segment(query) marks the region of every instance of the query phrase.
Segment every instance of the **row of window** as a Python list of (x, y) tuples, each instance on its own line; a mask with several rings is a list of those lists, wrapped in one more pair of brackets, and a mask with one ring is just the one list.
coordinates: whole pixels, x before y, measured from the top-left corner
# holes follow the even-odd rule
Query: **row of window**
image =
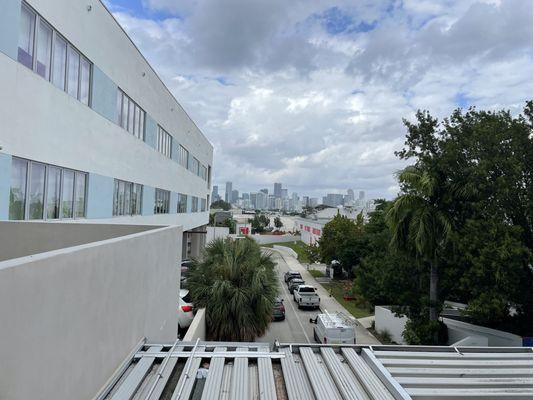
[[(9, 220), (27, 220), (73, 218), (83, 218), (86, 214), (87, 180), (87, 173), (13, 157), (12, 164), (9, 215)], [(113, 197), (113, 216), (142, 215), (142, 202), (143, 186), (136, 183), (115, 179)], [(170, 212), (170, 191), (156, 188), (154, 210), (154, 214), (165, 214)], [(178, 193), (177, 213), (186, 213), (188, 196), (184, 194)], [(199, 197), (191, 196), (191, 212), (199, 212)], [(200, 211), (204, 212), (207, 208), (207, 200), (202, 198), (200, 202)]]
[(13, 157), (12, 162), (9, 216), (10, 220), (39, 219), (77, 218), (85, 217), (86, 201), (87, 174), (82, 172)]
[(91, 63), (41, 17), (26, 4), (22, 2), (18, 47), (18, 61), (52, 83), (57, 87), (83, 103), (89, 106), (90, 98)]
[[(18, 49), (18, 61), (86, 105), (90, 104), (90, 89), (92, 65), (88, 59), (84, 56), (26, 3), (22, 1)], [(117, 124), (141, 140), (145, 140), (145, 128), (146, 112), (135, 102), (120, 89), (117, 90)], [(189, 151), (180, 145), (178, 152), (178, 163), (208, 182), (209, 176), (208, 168), (200, 163), (198, 159), (189, 154)], [(159, 125), (157, 140), (157, 150), (169, 158), (172, 156), (172, 136)]]
[(120, 89), (118, 89), (117, 98), (117, 124), (139, 139), (144, 140), (145, 111), (136, 103)]
[(130, 182), (115, 179), (114, 182), (113, 209), (113, 216), (136, 215), (142, 215), (142, 185)]

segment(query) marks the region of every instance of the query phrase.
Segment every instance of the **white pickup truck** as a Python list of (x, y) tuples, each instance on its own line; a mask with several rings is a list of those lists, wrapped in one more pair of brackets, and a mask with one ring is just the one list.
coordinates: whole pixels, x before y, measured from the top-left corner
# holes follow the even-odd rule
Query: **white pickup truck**
[(298, 308), (307, 307), (318, 309), (320, 302), (320, 298), (316, 291), (314, 287), (307, 285), (301, 285), (294, 289), (293, 295), (294, 301), (298, 304)]

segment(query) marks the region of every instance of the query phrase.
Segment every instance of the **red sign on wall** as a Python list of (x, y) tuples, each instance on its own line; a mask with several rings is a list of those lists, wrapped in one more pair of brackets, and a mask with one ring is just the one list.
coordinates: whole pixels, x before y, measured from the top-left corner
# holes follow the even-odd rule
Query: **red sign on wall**
[(240, 227), (239, 232), (241, 233), (239, 234), (248, 235), (249, 233), (249, 227)]

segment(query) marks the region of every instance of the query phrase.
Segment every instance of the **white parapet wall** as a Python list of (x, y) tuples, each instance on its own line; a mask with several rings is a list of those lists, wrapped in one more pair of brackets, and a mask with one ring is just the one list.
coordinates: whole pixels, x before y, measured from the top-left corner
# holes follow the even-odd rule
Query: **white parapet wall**
[(399, 344), (406, 344), (406, 343), (402, 335), (406, 325), (408, 318), (404, 316), (400, 317), (396, 316), (394, 312), (391, 311), (389, 307), (385, 306), (375, 306), (375, 328), (378, 333), (387, 332), (390, 336), (393, 341)]
[(273, 248), (277, 250), (290, 255), (295, 258), (298, 258), (298, 254), (292, 249), (290, 247), (279, 245), (273, 245)]
[[(13, 253), (19, 257), (0, 260), (0, 399), (23, 400), (36, 398), (61, 400), (93, 398), (143, 338), (154, 343), (173, 342), (177, 335), (177, 284), (180, 276), (175, 262), (181, 255), (182, 229), (178, 227), (137, 228), (132, 225), (129, 235), (126, 227), (101, 226), (102, 240), (97, 242), (96, 225), (65, 226), (51, 223), (21, 223), (11, 232), (28, 245), (26, 257), (20, 245)], [(71, 247), (58, 248), (59, 236), (70, 232), (71, 236), (65, 243), (76, 243)], [(10, 229), (10, 223), (1, 223), (0, 229)], [(50, 235), (48, 243), (44, 235)], [(5, 243), (0, 243), (0, 251)]]
[(519, 336), (511, 333), (493, 329), (456, 320), (447, 318), (443, 318), (443, 321), (446, 325), (448, 329), (448, 340), (449, 344), (454, 344), (468, 337), (481, 337), (485, 339), (481, 340), (477, 340), (476, 342), (483, 346), (500, 347), (522, 346), (522, 338)]
[(207, 232), (206, 237), (206, 243), (209, 243), (216, 239), (224, 239), (228, 237), (230, 235), (228, 227), (217, 227), (207, 226), (206, 229)]
[(277, 243), (296, 242), (301, 240), (301, 236), (297, 235), (262, 235), (256, 234), (258, 235), (250, 235), (250, 237), (254, 239), (259, 245)]
[(189, 341), (195, 341), (198, 339), (202, 340), (202, 341), (206, 339), (206, 309), (201, 309), (197, 311), (197, 312), (182, 341), (186, 342)]

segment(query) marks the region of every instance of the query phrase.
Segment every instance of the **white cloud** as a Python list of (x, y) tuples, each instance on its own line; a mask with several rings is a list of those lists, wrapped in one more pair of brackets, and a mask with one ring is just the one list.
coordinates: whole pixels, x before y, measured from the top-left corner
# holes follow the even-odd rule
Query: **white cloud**
[[(405, 164), (393, 155), (402, 146), (405, 133), (401, 118), (412, 119), (417, 108), (427, 109), (440, 118), (462, 103), (491, 108), (508, 108), (517, 113), (533, 91), (532, 71), (533, 11), (528, 0), (447, 0), (443, 1), (415, 0), (392, 1), (276, 0), (200, 0), (181, 2), (170, 0), (142, 0), (149, 10), (144, 18), (121, 9), (114, 13), (185, 108), (215, 146), (214, 182), (221, 184), (230, 179), (241, 192), (269, 186), (280, 180), (292, 190), (317, 196), (328, 190), (365, 189), (370, 196), (393, 197), (398, 190), (393, 174)], [(154, 12), (163, 13), (168, 18), (149, 19)]]

